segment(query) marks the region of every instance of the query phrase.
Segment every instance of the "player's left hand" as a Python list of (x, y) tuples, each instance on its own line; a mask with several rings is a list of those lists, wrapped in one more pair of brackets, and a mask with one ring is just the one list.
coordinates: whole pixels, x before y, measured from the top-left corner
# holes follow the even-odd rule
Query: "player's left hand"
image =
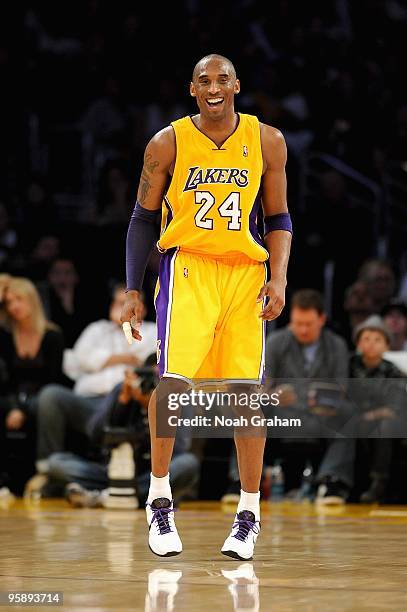
[(261, 289), (256, 302), (261, 302), (266, 297), (268, 298), (268, 302), (259, 315), (259, 317), (266, 321), (267, 320), (271, 321), (277, 318), (281, 313), (285, 304), (285, 296), (286, 280), (270, 279)]

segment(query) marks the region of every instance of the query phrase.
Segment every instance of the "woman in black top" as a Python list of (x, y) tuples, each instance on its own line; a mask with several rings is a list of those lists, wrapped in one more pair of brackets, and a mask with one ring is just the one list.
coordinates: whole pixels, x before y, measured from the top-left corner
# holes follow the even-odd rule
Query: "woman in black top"
[(0, 443), (3, 447), (5, 431), (19, 430), (26, 424), (29, 428), (29, 422), (35, 423), (36, 397), (41, 388), (48, 383), (59, 382), (62, 376), (63, 336), (58, 327), (46, 320), (43, 308), (37, 290), (29, 279), (13, 277), (9, 281), (3, 295), (4, 328), (0, 330), (0, 358), (6, 373), (3, 381), (1, 392), (3, 409), (0, 421)]

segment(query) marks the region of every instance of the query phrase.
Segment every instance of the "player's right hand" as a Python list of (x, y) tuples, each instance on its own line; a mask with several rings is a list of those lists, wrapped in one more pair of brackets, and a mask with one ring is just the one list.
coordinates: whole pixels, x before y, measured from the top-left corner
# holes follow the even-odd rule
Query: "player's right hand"
[(141, 326), (143, 311), (143, 304), (138, 291), (129, 291), (126, 295), (126, 299), (121, 312), (121, 322), (122, 324), (126, 322), (130, 323), (133, 338), (140, 341), (142, 337), (139, 331)]
[(279, 399), (278, 407), (283, 407), (294, 406), (298, 402), (298, 398), (292, 385), (286, 384), (282, 384), (277, 390), (278, 395)]

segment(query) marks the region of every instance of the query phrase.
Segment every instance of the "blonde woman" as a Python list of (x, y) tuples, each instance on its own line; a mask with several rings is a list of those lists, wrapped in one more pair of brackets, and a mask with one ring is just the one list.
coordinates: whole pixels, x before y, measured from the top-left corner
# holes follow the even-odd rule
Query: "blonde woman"
[(5, 418), (5, 425), (7, 429), (20, 429), (28, 417), (34, 417), (37, 392), (46, 384), (59, 381), (62, 375), (63, 339), (62, 331), (46, 319), (39, 295), (33, 283), (28, 279), (17, 277), (12, 277), (8, 280), (3, 297), (3, 308), (5, 329), (0, 329), (0, 357), (6, 366), (7, 378), (5, 389), (8, 394), (10, 407)]

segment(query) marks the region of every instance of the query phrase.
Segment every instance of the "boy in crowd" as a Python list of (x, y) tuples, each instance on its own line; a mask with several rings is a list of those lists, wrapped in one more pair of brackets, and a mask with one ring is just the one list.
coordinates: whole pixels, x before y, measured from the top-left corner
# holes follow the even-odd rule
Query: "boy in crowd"
[(370, 464), (370, 471), (371, 483), (369, 489), (361, 495), (360, 500), (365, 503), (372, 503), (384, 499), (389, 477), (393, 446), (392, 438), (399, 437), (405, 426), (401, 412), (402, 407), (403, 387), (399, 382), (391, 379), (399, 379), (403, 377), (402, 372), (392, 363), (383, 358), (383, 354), (388, 351), (391, 344), (391, 334), (381, 318), (377, 315), (373, 315), (368, 318), (355, 329), (354, 340), (357, 351), (350, 359), (350, 378), (370, 379), (363, 383), (351, 385), (350, 394), (357, 406), (359, 411), (358, 433), (360, 438), (373, 437)]

